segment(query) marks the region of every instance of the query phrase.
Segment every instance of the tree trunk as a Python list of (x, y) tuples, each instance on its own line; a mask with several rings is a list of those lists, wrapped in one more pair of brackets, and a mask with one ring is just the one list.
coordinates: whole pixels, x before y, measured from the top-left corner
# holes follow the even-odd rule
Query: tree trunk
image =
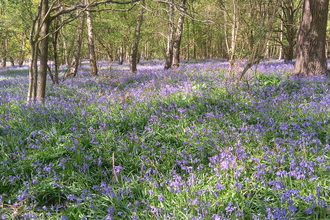
[(7, 41), (6, 35), (2, 40), (2, 67), (6, 67), (7, 57), (8, 43), (8, 39)]
[(293, 13), (286, 15), (288, 16), (287, 21), (285, 25), (286, 33), (287, 31), (286, 36), (287, 44), (284, 48), (284, 60), (286, 61), (290, 61), (294, 59), (294, 49), (296, 37), (297, 30), (295, 27), (294, 19), (294, 15)]
[(173, 59), (173, 45), (174, 27), (174, 9), (173, 0), (168, 0), (169, 8), (168, 13), (169, 19), (168, 23), (169, 22), (168, 26), (169, 28), (168, 33), (167, 46), (166, 53), (165, 64), (164, 68), (167, 69), (171, 68)]
[(142, 7), (141, 7), (137, 18), (137, 22), (136, 27), (134, 33), (134, 37), (131, 49), (130, 58), (130, 70), (131, 72), (135, 72), (137, 71), (138, 53), (138, 47), (140, 39), (140, 32), (143, 21), (144, 8)]
[(27, 102), (35, 102), (36, 100), (37, 94), (37, 90), (38, 70), (38, 62), (37, 64), (38, 58), (38, 48), (39, 40), (38, 42), (39, 35), (35, 33), (38, 32), (40, 19), (41, 9), (41, 5), (39, 5), (38, 9), (38, 14), (33, 21), (30, 32), (29, 39), (30, 47), (31, 47), (30, 51), (29, 78), (29, 84), (27, 98)]
[(36, 98), (37, 94), (36, 92), (37, 90), (38, 71), (37, 61), (38, 59), (38, 54), (37, 56), (38, 50), (38, 42), (33, 39), (30, 38), (30, 45), (31, 47), (30, 52), (30, 56), (29, 75), (29, 82), (28, 93), (27, 102), (34, 102)]
[[(296, 16), (301, 6), (301, 4), (296, 2), (295, 0), (286, 0), (282, 2), (281, 7), (282, 9), (280, 17), (281, 20), (280, 41), (282, 51), (281, 58), (285, 57), (284, 58), (284, 61), (290, 61), (294, 59), (294, 48), (296, 44), (297, 30), (296, 19), (297, 21)], [(283, 41), (283, 37), (285, 37), (285, 41)]]
[(26, 44), (25, 37), (22, 33), (20, 45), (19, 59), (18, 62), (19, 67), (22, 67), (24, 63), (25, 55), (25, 50)]
[(229, 71), (233, 71), (232, 70), (234, 66), (235, 61), (236, 45), (237, 38), (239, 26), (238, 15), (238, 10), (236, 6), (236, 2), (233, 0), (233, 17), (231, 41), (230, 52), (229, 51), (230, 61), (230, 66)]
[(119, 65), (122, 65), (124, 62), (124, 50), (123, 41), (122, 44), (119, 48), (119, 56), (118, 61), (119, 59)]
[[(88, 33), (88, 41), (89, 55), (91, 71), (91, 76), (97, 76), (98, 74), (98, 70), (97, 68), (95, 47), (94, 40), (95, 42), (94, 38), (93, 25), (92, 16), (91, 12), (87, 10), (86, 13), (86, 17)], [(89, 4), (89, 0), (86, 0), (86, 4)]]
[(43, 0), (42, 3), (41, 8), (42, 6), (41, 16), (44, 20), (44, 21), (41, 27), (40, 36), (41, 39), (40, 44), (40, 65), (38, 81), (37, 96), (37, 101), (39, 102), (43, 102), (45, 97), (46, 83), (47, 74), (48, 66), (48, 49), (49, 43), (48, 36), (47, 36), (49, 32), (50, 21), (48, 13), (49, 6), (48, 5), (48, 0)]
[(178, 21), (175, 37), (173, 44), (173, 62), (172, 66), (175, 67), (179, 67), (180, 59), (180, 48), (182, 35), (183, 29), (184, 19), (185, 15), (184, 15), (186, 3), (186, 0), (181, 0), (180, 11), (180, 15)]
[[(53, 35), (53, 39), (52, 43), (54, 52), (53, 56), (54, 60), (54, 76), (53, 83), (57, 85), (59, 84), (59, 68), (58, 51), (58, 41), (59, 31), (56, 31)], [(59, 27), (58, 18), (54, 21), (55, 30), (56, 29)]]
[(325, 52), (326, 38), (326, 32), (328, 12), (328, 8), (329, 0), (304, 0), (302, 20), (300, 24), (298, 35), (297, 52), (296, 62), (293, 74), (301, 76), (310, 76), (326, 74), (327, 72), (327, 64)]
[[(29, 85), (27, 101), (29, 102), (32, 101), (32, 102), (37, 101), (42, 102), (45, 97), (46, 81), (48, 65), (47, 63), (48, 59), (48, 35), (50, 23), (50, 20), (48, 12), (49, 7), (48, 4), (48, 0), (41, 0), (40, 4), (38, 8), (38, 13), (36, 17), (33, 21), (32, 25), (29, 39), (31, 48), (30, 58), (29, 77)], [(39, 76), (38, 74), (38, 51), (40, 51), (40, 63)], [(38, 48), (40, 43), (40, 49)]]
[(15, 66), (15, 62), (14, 58), (10, 56), (9, 58), (11, 65), (11, 66)]
[[(71, 66), (69, 65), (73, 62), (70, 59), (69, 53), (68, 52), (69, 50), (66, 37), (66, 32), (65, 28), (61, 31), (62, 45), (63, 49), (62, 56), (63, 57), (62, 60), (62, 64), (66, 64), (67, 66)], [(62, 22), (64, 22), (64, 19), (62, 15)]]
[(74, 54), (73, 58), (71, 62), (69, 71), (67, 74), (68, 77), (76, 77), (78, 68), (80, 63), (81, 55), (81, 51), (82, 39), (84, 23), (84, 16), (81, 14), (80, 16), (78, 11), (77, 13), (79, 16), (78, 21), (78, 25), (76, 31), (76, 39), (74, 45)]
[[(284, 23), (283, 19), (281, 19), (280, 30), (280, 40), (279, 38), (280, 42), (279, 55), (278, 59), (281, 60), (283, 57), (283, 48), (284, 50), (283, 46), (284, 48), (283, 41), (283, 34), (284, 36), (283, 31)], [(284, 11), (282, 10), (281, 14), (281, 18), (285, 17), (284, 16)], [(283, 8), (283, 4), (282, 2), (282, 6)]]

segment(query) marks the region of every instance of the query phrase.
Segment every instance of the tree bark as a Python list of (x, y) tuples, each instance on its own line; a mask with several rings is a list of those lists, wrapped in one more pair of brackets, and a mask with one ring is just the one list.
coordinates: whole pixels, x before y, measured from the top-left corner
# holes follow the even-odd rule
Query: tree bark
[(169, 27), (168, 34), (167, 45), (165, 62), (164, 69), (168, 69), (171, 68), (173, 59), (173, 45), (174, 27), (174, 9), (173, 0), (168, 0), (169, 7), (168, 12), (168, 19), (169, 17), (168, 23), (169, 21), (168, 26)]
[[(297, 32), (297, 26), (296, 17), (300, 8), (301, 8), (301, 3), (297, 3), (297, 1), (293, 0), (286, 0), (281, 2), (281, 13), (280, 17), (281, 23), (280, 34), (280, 42), (281, 48), (280, 59), (284, 57), (284, 61), (289, 61), (293, 60), (295, 56), (294, 52), (295, 50), (294, 49), (296, 44)], [(285, 36), (285, 41), (283, 41), (283, 40)]]
[[(58, 48), (58, 43), (59, 31), (56, 31), (53, 35), (53, 39), (52, 43), (54, 52), (53, 56), (54, 60), (54, 76), (53, 83), (57, 85), (59, 84), (59, 71)], [(59, 28), (59, 24), (58, 19), (57, 17), (54, 22), (54, 25), (55, 29)], [(49, 73), (51, 74), (50, 70)]]
[(15, 66), (15, 61), (13, 57), (11, 55), (9, 58), (11, 65), (11, 66)]
[(137, 19), (136, 27), (134, 33), (134, 37), (131, 49), (130, 58), (130, 70), (131, 72), (135, 72), (137, 71), (138, 53), (138, 47), (140, 39), (140, 32), (143, 21), (144, 8), (142, 7), (141, 6)]
[(25, 36), (22, 34), (21, 38), (20, 47), (19, 58), (18, 63), (19, 67), (22, 67), (24, 63), (25, 56), (25, 52), (26, 44)]
[(178, 20), (176, 32), (175, 37), (173, 44), (173, 61), (172, 66), (175, 67), (179, 67), (180, 59), (180, 49), (182, 34), (183, 30), (184, 20), (185, 15), (184, 15), (186, 4), (186, 0), (181, 0), (180, 11), (180, 15)]
[(238, 15), (238, 10), (236, 6), (236, 2), (233, 0), (233, 17), (231, 41), (230, 51), (229, 52), (230, 60), (230, 64), (229, 71), (233, 71), (232, 70), (234, 66), (235, 61), (236, 45), (238, 33), (239, 26)]
[(45, 97), (46, 83), (47, 74), (48, 66), (48, 52), (49, 42), (48, 37), (50, 22), (50, 18), (48, 12), (49, 8), (48, 4), (48, 0), (42, 0), (41, 9), (41, 17), (43, 21), (41, 28), (40, 35), (41, 40), (40, 43), (40, 65), (38, 81), (37, 96), (37, 101), (39, 102), (43, 102)]
[(300, 24), (298, 35), (297, 50), (297, 54), (295, 67), (292, 75), (305, 76), (312, 76), (326, 74), (327, 72), (327, 64), (325, 52), (326, 38), (326, 32), (329, 0), (304, 0), (302, 20)]
[(122, 41), (122, 44), (119, 48), (118, 54), (119, 52), (118, 56), (120, 57), (118, 57), (119, 63), (119, 65), (122, 65), (124, 62), (124, 45), (123, 47), (124, 43)]
[[(97, 76), (98, 74), (98, 70), (96, 61), (97, 61), (96, 57), (95, 46), (94, 42), (95, 42), (94, 38), (93, 25), (92, 16), (91, 12), (87, 10), (86, 13), (86, 20), (88, 32), (88, 41), (89, 55), (91, 71), (91, 76)], [(86, 4), (88, 5), (89, 4), (89, 0), (86, 0)]]
[(79, 64), (80, 64), (81, 57), (81, 51), (82, 39), (84, 23), (84, 16), (78, 12), (77, 13), (79, 16), (78, 20), (78, 24), (76, 32), (76, 39), (74, 45), (74, 54), (73, 58), (71, 62), (69, 71), (67, 74), (68, 77), (76, 77)]
[[(69, 49), (66, 37), (66, 31), (64, 27), (62, 31), (61, 30), (61, 35), (62, 41), (61, 41), (63, 49), (62, 56), (63, 57), (62, 60), (62, 64), (66, 64), (69, 67), (72, 62), (72, 60), (70, 60)], [(64, 22), (64, 18), (61, 18), (62, 22)]]
[(7, 58), (8, 42), (6, 35), (2, 40), (2, 66), (3, 68), (6, 67)]
[[(49, 7), (48, 4), (48, 0), (41, 0), (38, 7), (38, 11), (37, 15), (33, 21), (31, 28), (29, 39), (31, 48), (30, 53), (29, 79), (29, 86), (28, 91), (27, 102), (33, 102), (37, 101), (42, 102), (45, 97), (46, 81), (48, 65), (47, 63), (48, 59), (48, 34), (50, 22), (50, 18), (48, 12)], [(40, 64), (39, 75), (38, 73), (38, 51), (40, 51)]]
[(30, 35), (30, 48), (31, 46), (30, 52), (30, 56), (29, 75), (29, 84), (28, 91), (27, 102), (34, 102), (36, 98), (37, 92), (36, 94), (37, 88), (38, 72), (38, 68), (37, 63), (38, 57), (37, 52), (38, 54), (38, 43), (33, 37), (32, 39)]

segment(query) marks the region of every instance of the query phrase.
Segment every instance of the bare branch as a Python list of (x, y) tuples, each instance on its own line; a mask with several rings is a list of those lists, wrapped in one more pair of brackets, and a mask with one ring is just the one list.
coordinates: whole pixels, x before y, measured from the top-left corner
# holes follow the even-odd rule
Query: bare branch
[[(95, 12), (111, 10), (118, 11), (128, 11), (132, 9), (136, 3), (140, 1), (141, 0), (135, 0), (122, 2), (118, 1), (109, 0), (105, 0), (103, 1), (99, 1), (93, 2), (87, 5), (59, 5), (55, 7), (52, 8), (52, 11), (56, 11), (56, 10), (60, 9), (57, 13), (52, 15), (52, 19), (53, 19), (61, 15), (70, 13), (76, 10), (80, 9), (84, 11), (88, 11)], [(134, 4), (131, 8), (127, 10), (123, 9), (124, 10), (116, 9), (110, 9), (112, 8), (95, 10), (88, 8), (92, 8), (102, 4), (109, 4), (107, 3), (119, 4), (123, 5), (128, 4)]]
[(137, 4), (138, 3), (134, 3), (130, 8), (126, 9), (117, 9), (111, 8), (97, 9), (98, 10), (94, 9), (88, 9), (87, 11), (91, 12), (95, 12), (110, 11), (114, 11), (127, 12), (132, 10)]

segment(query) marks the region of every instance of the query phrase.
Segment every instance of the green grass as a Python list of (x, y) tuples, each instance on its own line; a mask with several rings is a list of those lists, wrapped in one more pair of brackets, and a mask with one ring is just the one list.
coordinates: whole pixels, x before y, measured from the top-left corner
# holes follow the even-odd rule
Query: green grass
[[(112, 82), (102, 81), (101, 77), (94, 80), (87, 76), (64, 82), (59, 87), (48, 87), (49, 100), (42, 104), (28, 106), (19, 98), (5, 99), (0, 107), (0, 177), (0, 217), (10, 219), (20, 218), (31, 219), (107, 219), (166, 219), (274, 219), (330, 219), (329, 203), (330, 167), (329, 133), (330, 129), (328, 103), (329, 95), (328, 80), (295, 80), (268, 73), (253, 78), (249, 89), (244, 85), (222, 82), (224, 72), (216, 68), (197, 74), (198, 69), (193, 69), (193, 75), (183, 69), (175, 70), (173, 74), (186, 74), (186, 76), (170, 75), (151, 82), (152, 76), (135, 76), (129, 79), (118, 76), (121, 88), (116, 90)], [(20, 90), (17, 84), (13, 83), (6, 87), (6, 92), (24, 96), (24, 89)], [(163, 95), (161, 83), (177, 88), (185, 84), (190, 88), (170, 91)], [(124, 93), (130, 93), (130, 98), (122, 99)], [(22, 82), (23, 88), (27, 82)]]

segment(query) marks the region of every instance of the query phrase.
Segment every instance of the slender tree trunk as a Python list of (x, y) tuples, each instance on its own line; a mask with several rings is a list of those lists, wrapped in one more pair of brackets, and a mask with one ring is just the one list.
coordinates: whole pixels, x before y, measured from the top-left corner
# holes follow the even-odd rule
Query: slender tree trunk
[(15, 61), (13, 57), (9, 56), (9, 61), (10, 59), (11, 66), (15, 66)]
[(228, 39), (228, 35), (227, 20), (227, 14), (225, 10), (223, 12), (224, 16), (223, 14), (224, 18), (224, 30), (223, 28), (225, 41), (226, 51), (226, 55), (227, 53), (226, 57), (230, 58), (230, 48)]
[(266, 45), (265, 57), (266, 59), (270, 58), (270, 49), (269, 40), (267, 40)]
[(38, 68), (37, 63), (38, 57), (37, 52), (38, 54), (38, 42), (33, 39), (30, 38), (30, 48), (31, 46), (30, 52), (30, 56), (29, 75), (29, 84), (28, 93), (27, 102), (32, 102), (36, 101), (36, 100), (37, 92), (36, 94), (37, 88), (38, 72)]
[(119, 65), (122, 65), (124, 62), (124, 49), (123, 42), (122, 44), (119, 48)]
[(326, 32), (329, 0), (304, 0), (302, 20), (300, 24), (298, 35), (297, 52), (296, 62), (295, 67), (293, 73), (294, 75), (305, 76), (321, 75), (327, 73), (327, 64), (325, 52), (326, 38)]
[(2, 40), (2, 67), (6, 67), (7, 58), (8, 42), (7, 38), (5, 36)]
[[(95, 42), (94, 38), (93, 25), (92, 16), (91, 12), (87, 10), (86, 13), (86, 17), (88, 33), (88, 41), (89, 55), (91, 71), (91, 76), (97, 76), (98, 74), (98, 70), (96, 61), (97, 61), (96, 57), (95, 46), (94, 42)], [(89, 0), (86, 0), (86, 4), (89, 4)]]
[(131, 72), (135, 72), (137, 71), (138, 53), (138, 47), (140, 39), (140, 32), (143, 21), (144, 8), (142, 7), (141, 6), (137, 19), (136, 27), (134, 33), (134, 37), (131, 49), (130, 58), (130, 70)]
[(48, 5), (48, 0), (43, 0), (42, 3), (41, 8), (42, 6), (41, 16), (44, 20), (43, 25), (42, 23), (40, 34), (40, 38), (42, 39), (40, 42), (40, 63), (39, 76), (37, 92), (37, 101), (39, 102), (43, 102), (45, 97), (46, 86), (46, 82), (48, 66), (48, 51), (49, 43), (48, 36), (47, 36), (49, 32), (50, 21), (48, 13), (49, 6)]
[[(190, 29), (189, 20), (187, 23), (186, 21), (187, 33), (187, 40), (188, 38), (187, 45), (186, 56), (186, 60), (190, 60), (190, 40), (191, 42), (190, 35)], [(185, 20), (187, 21), (187, 19)]]
[(286, 26), (287, 36), (286, 35), (287, 40), (287, 44), (285, 47), (284, 53), (285, 55), (285, 61), (290, 61), (294, 59), (294, 49), (297, 31), (296, 27), (295, 29), (294, 15), (291, 9), (290, 12), (289, 12)]
[(21, 39), (19, 58), (18, 63), (19, 67), (22, 67), (24, 62), (25, 56), (25, 48), (26, 44), (25, 46), (26, 43), (24, 35), (22, 33)]
[(184, 20), (185, 15), (184, 15), (186, 4), (186, 0), (181, 0), (180, 11), (180, 15), (178, 21), (175, 37), (173, 44), (173, 62), (172, 66), (175, 67), (179, 67), (180, 59), (180, 49), (182, 34), (183, 30)]
[[(282, 57), (280, 58), (284, 57), (284, 61), (290, 61), (294, 59), (294, 48), (296, 44), (297, 33), (296, 20), (295, 18), (298, 11), (300, 9), (301, 3), (297, 3), (297, 1), (293, 0), (286, 0), (282, 2), (281, 22), (281, 37), (280, 41), (282, 48)], [(285, 41), (283, 41), (284, 35), (285, 37)]]
[[(63, 58), (62, 62), (68, 66), (70, 66), (71, 62), (72, 62), (69, 57), (68, 51), (69, 51), (67, 44), (65, 29), (65, 27), (61, 32), (62, 43), (63, 51)], [(64, 18), (60, 18), (63, 19), (62, 22), (64, 21)]]
[(82, 39), (84, 23), (84, 16), (78, 12), (77, 13), (79, 16), (78, 21), (78, 25), (76, 31), (76, 39), (74, 43), (74, 54), (73, 58), (71, 62), (69, 71), (67, 75), (69, 77), (76, 77), (78, 68), (80, 63), (81, 57), (81, 51)]
[[(29, 79), (29, 85), (27, 101), (29, 102), (32, 101), (32, 102), (37, 101), (42, 102), (45, 97), (46, 81), (48, 65), (47, 63), (48, 59), (48, 34), (49, 30), (50, 20), (48, 12), (49, 7), (48, 4), (48, 0), (41, 0), (38, 8), (38, 12), (36, 17), (33, 21), (32, 25), (29, 39), (31, 48), (30, 56)], [(38, 74), (38, 51), (40, 51), (40, 63), (39, 76)]]
[(230, 56), (230, 72), (234, 66), (235, 60), (236, 47), (236, 43), (238, 32), (239, 25), (238, 18), (238, 9), (237, 9), (235, 0), (233, 0), (233, 15), (232, 32), (231, 39)]
[(168, 22), (169, 22), (168, 26), (169, 28), (168, 33), (167, 46), (166, 53), (165, 64), (164, 68), (167, 69), (171, 68), (173, 59), (173, 45), (174, 27), (174, 9), (173, 0), (168, 0), (169, 7), (168, 12), (168, 18), (169, 18)]
[(32, 22), (29, 38), (30, 47), (31, 47), (30, 51), (29, 78), (29, 84), (27, 98), (27, 102), (35, 102), (36, 100), (37, 94), (37, 90), (38, 70), (38, 62), (37, 64), (38, 58), (38, 46), (39, 42), (38, 40), (39, 36), (38, 31), (40, 25), (39, 25), (41, 18), (41, 12), (42, 6), (41, 8), (42, 1), (38, 7), (38, 13), (37, 15)]
[[(59, 31), (58, 31), (53, 34), (53, 39), (52, 43), (54, 52), (54, 76), (53, 83), (57, 85), (59, 84), (59, 69), (58, 52), (58, 41)], [(55, 29), (57, 29), (59, 25), (58, 22), (57, 18), (54, 22)]]
[[(284, 36), (283, 31), (284, 31), (283, 28), (284, 24), (283, 23), (284, 11), (282, 10), (281, 14), (282, 20), (281, 18), (280, 31), (280, 48), (279, 55), (278, 59), (281, 60), (283, 56), (283, 49), (284, 45), (283, 44), (283, 34)], [(283, 8), (283, 4), (282, 2), (282, 6)]]

